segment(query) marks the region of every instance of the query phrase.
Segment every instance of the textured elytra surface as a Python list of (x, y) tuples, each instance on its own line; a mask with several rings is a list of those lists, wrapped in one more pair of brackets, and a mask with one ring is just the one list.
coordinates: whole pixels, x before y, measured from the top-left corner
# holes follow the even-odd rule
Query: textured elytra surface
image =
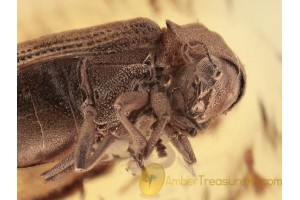
[[(163, 26), (166, 18), (172, 19), (179, 24), (189, 23), (198, 19), (202, 23), (221, 34), (230, 44), (246, 66), (249, 80), (248, 89), (244, 100), (237, 110), (229, 114), (216, 129), (210, 130), (213, 134), (198, 136), (191, 141), (196, 150), (199, 159), (196, 168), (199, 174), (204, 174), (207, 178), (218, 177), (242, 177), (236, 174), (244, 172), (244, 165), (240, 162), (243, 151), (250, 145), (254, 148), (255, 169), (264, 177), (281, 177), (281, 153), (280, 149), (275, 151), (269, 148), (268, 140), (264, 140), (264, 136), (260, 128), (260, 117), (258, 116), (257, 99), (262, 99), (266, 106), (267, 113), (271, 114), (276, 126), (281, 130), (281, 115), (280, 62), (277, 58), (280, 53), (280, 20), (276, 20), (280, 14), (280, 5), (270, 1), (262, 2), (246, 2), (232, 1), (228, 6), (222, 1), (217, 7), (213, 2), (191, 1), (177, 1), (177, 5), (169, 1), (160, 2), (155, 4), (160, 13), (159, 15), (153, 14), (153, 10), (147, 2), (138, 3), (134, 1), (128, 1), (124, 7), (128, 6), (132, 12), (126, 11), (120, 2), (112, 1), (108, 4), (91, 1), (88, 6), (83, 6), (74, 2), (67, 1), (63, 4), (54, 2), (49, 4), (42, 1), (31, 4), (26, 1), (26, 3), (19, 2), (18, 40), (23, 41), (51, 33), (94, 25), (126, 18), (131, 18), (137, 16), (145, 16), (150, 17)], [(280, 188), (268, 187), (262, 193), (258, 194), (250, 187), (236, 187), (237, 190), (227, 187), (207, 186), (205, 190), (197, 186), (185, 187), (168, 185), (159, 193), (160, 197), (188, 198), (201, 197), (209, 199), (227, 198), (232, 199), (280, 199)], [(104, 198), (116, 198), (120, 196), (124, 199), (140, 198), (138, 186), (132, 181), (126, 181), (133, 179), (124, 169), (125, 164), (121, 163), (108, 174), (85, 184), (86, 199), (100, 196)], [(18, 182), (23, 184), (19, 184), (18, 190), (25, 194), (41, 192), (46, 192), (46, 186), (40, 183), (40, 191), (32, 190), (32, 185), (28, 185), (28, 177), (32, 182), (32, 176), (19, 170)], [(189, 178), (185, 171), (184, 165), (177, 165), (165, 170), (170, 177), (180, 178), (179, 174)], [(80, 194), (78, 193), (68, 199), (80, 199)], [(249, 13), (250, 7), (257, 11), (255, 15)], [(119, 180), (122, 175), (122, 181), (117, 182), (114, 180)], [(45, 14), (48, 9), (52, 14)], [(88, 11), (88, 14), (77, 16)], [(64, 13), (63, 17), (56, 13)], [(116, 187), (109, 187), (112, 183)], [(188, 2), (192, 5), (192, 10)], [(111, 16), (111, 11), (115, 13)], [(180, 164), (180, 159), (176, 160)]]
[[(107, 63), (111, 64), (126, 63), (132, 63), (132, 60), (140, 57), (139, 54), (146, 53), (143, 48), (150, 48), (148, 47), (142, 47), (144, 43), (148, 45), (154, 45), (160, 34), (160, 28), (155, 24), (141, 19), (126, 23), (119, 22), (107, 25), (84, 29), (79, 32), (73, 31), (71, 33), (67, 32), (57, 35), (46, 36), (42, 38), (37, 42), (36, 40), (25, 42), (19, 45), (18, 58), (18, 64), (25, 66), (33, 60), (36, 62), (47, 58), (47, 56), (56, 57), (58, 58), (68, 56), (68, 54), (87, 57), (89, 56), (98, 55), (98, 61), (103, 64)], [(122, 56), (111, 57), (110, 54), (116, 54), (116, 52), (120, 53)], [(135, 51), (130, 53), (131, 48)], [(132, 56), (127, 56), (129, 52)], [(139, 35), (138, 39), (135, 35)], [(140, 47), (137, 51), (137, 46)]]

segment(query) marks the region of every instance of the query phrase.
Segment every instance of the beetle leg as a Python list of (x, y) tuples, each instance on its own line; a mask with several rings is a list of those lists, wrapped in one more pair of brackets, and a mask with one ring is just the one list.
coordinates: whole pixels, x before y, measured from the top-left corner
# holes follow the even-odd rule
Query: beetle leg
[(157, 87), (155, 87), (151, 92), (150, 101), (151, 99), (151, 105), (158, 119), (158, 122), (154, 128), (154, 129), (149, 140), (148, 140), (146, 148), (144, 152), (144, 159), (148, 158), (151, 154), (156, 145), (160, 138), (166, 125), (170, 120), (171, 111), (170, 104), (166, 96), (163, 92), (159, 92)]
[(90, 154), (91, 149), (94, 142), (94, 135), (96, 130), (96, 126), (94, 122), (97, 113), (94, 107), (87, 105), (85, 105), (83, 109), (84, 116), (84, 120), (80, 130), (79, 138), (77, 144), (75, 151), (75, 154), (71, 154), (57, 165), (53, 168), (43, 174), (44, 179), (48, 179), (60, 173), (69, 167), (73, 165), (74, 165), (75, 172), (76, 171), (80, 171), (85, 168), (87, 159)]
[(91, 157), (87, 159), (85, 169), (88, 170), (92, 168), (99, 162), (96, 162), (102, 159), (106, 149), (115, 141), (116, 137), (111, 134), (109, 134), (105, 136), (98, 147), (95, 150), (95, 151)]
[[(62, 169), (60, 169), (60, 171), (53, 170), (55, 169), (53, 168), (50, 170), (42, 174), (43, 179), (48, 182), (52, 181), (56, 181), (62, 178), (67, 176), (69, 174), (73, 172), (74, 172), (73, 158), (72, 156), (72, 160), (68, 165), (64, 166), (60, 166), (62, 167), (66, 167)], [(59, 165), (61, 164), (60, 162)]]
[[(74, 153), (72, 153), (66, 158), (58, 164), (48, 171), (47, 171), (42, 174), (43, 178), (47, 181), (52, 181), (57, 180), (61, 178), (74, 171), (75, 170), (74, 163)], [(104, 137), (104, 138), (99, 145), (95, 150), (94, 154), (89, 158), (87, 159), (85, 163), (84, 169), (87, 170), (91, 169), (96, 164), (98, 160), (103, 158), (103, 155), (106, 149), (112, 144), (116, 137), (110, 134), (109, 134)]]
[(75, 167), (75, 171), (83, 171), (90, 170), (97, 162), (97, 161), (101, 159), (106, 149), (114, 142), (116, 137), (111, 134), (107, 134), (103, 139), (92, 155), (91, 154), (92, 147), (93, 147), (96, 129), (96, 125), (94, 121), (97, 114), (95, 109), (93, 107), (87, 106), (87, 107), (83, 109), (88, 109), (85, 113), (86, 117), (81, 129), (80, 137), (78, 143), (75, 153), (74, 162)]
[(168, 156), (167, 155), (166, 149), (167, 147), (161, 142), (163, 142), (162, 139), (159, 139), (156, 145), (156, 150), (158, 154), (159, 159), (160, 158)]
[(173, 124), (180, 128), (181, 129), (189, 133), (189, 135), (194, 136), (197, 134), (197, 128), (193, 123), (192, 121), (185, 117), (179, 116), (181, 115), (174, 114), (173, 116), (172, 114), (171, 124)]
[(131, 111), (140, 109), (146, 105), (148, 101), (148, 93), (142, 92), (128, 92), (120, 95), (116, 100), (114, 104), (114, 109), (115, 107), (117, 117), (122, 124), (128, 132), (130, 135), (133, 141), (137, 147), (137, 151), (134, 151), (139, 154), (143, 151), (147, 144), (146, 138), (142, 135), (138, 129), (134, 127), (134, 126), (128, 119), (128, 117)]
[(43, 173), (42, 176), (46, 181), (57, 180), (56, 177), (54, 180), (53, 178), (60, 174), (66, 174), (61, 172), (65, 171), (67, 169), (73, 169), (70, 171), (74, 171), (74, 155), (73, 153), (68, 156), (68, 157), (63, 160), (58, 164), (51, 169)]
[(86, 106), (82, 109), (84, 109), (84, 119), (83, 123), (81, 127), (79, 138), (76, 148), (75, 153), (70, 154), (70, 155), (53, 168), (41, 175), (43, 176), (45, 180), (49, 179), (54, 176), (55, 176), (63, 171), (69, 167), (73, 165), (73, 169), (77, 170), (82, 168), (85, 167), (85, 164), (88, 156), (92, 147), (94, 141), (95, 127), (94, 119), (96, 115), (94, 108), (91, 106)]
[(181, 133), (176, 130), (172, 127), (167, 125), (165, 129), (165, 132), (171, 140), (171, 142), (176, 149), (181, 153), (185, 161), (190, 165), (196, 163), (196, 158), (194, 154), (193, 150), (189, 141), (186, 135), (186, 134)]
[(80, 135), (77, 146), (75, 152), (71, 154), (57, 165), (48, 171), (42, 174), (43, 178), (48, 181), (51, 180), (56, 180), (65, 175), (73, 171), (80, 171), (87, 170), (91, 169), (98, 160), (102, 158), (102, 156), (105, 151), (110, 145), (114, 140), (115, 136), (109, 134), (105, 136), (103, 140), (95, 151), (93, 155), (89, 158), (94, 141), (95, 127), (94, 119), (96, 115), (94, 111), (96, 111), (91, 106), (87, 106), (83, 109), (85, 110), (84, 115), (84, 121), (81, 128)]
[(86, 169), (87, 161), (88, 158), (91, 152), (92, 147), (94, 143), (94, 140), (97, 126), (94, 121), (95, 117), (96, 117), (97, 113), (94, 107), (87, 105), (83, 108), (84, 112), (84, 120), (80, 130), (79, 137), (75, 151), (74, 157), (74, 161), (75, 171), (81, 171)]

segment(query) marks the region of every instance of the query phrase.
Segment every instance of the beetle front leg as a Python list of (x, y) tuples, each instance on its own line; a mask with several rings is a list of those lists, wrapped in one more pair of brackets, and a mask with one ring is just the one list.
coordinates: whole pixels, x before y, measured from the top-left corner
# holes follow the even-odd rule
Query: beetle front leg
[(190, 165), (196, 163), (196, 158), (190, 143), (188, 139), (186, 134), (178, 132), (177, 130), (172, 127), (167, 125), (165, 129), (165, 132), (171, 140), (171, 142), (176, 149), (180, 152), (186, 162)]

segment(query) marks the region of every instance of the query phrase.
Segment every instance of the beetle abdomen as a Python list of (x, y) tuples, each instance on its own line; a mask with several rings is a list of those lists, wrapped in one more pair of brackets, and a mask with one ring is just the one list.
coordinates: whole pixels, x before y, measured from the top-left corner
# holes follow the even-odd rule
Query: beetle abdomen
[(32, 66), (23, 70), (19, 71), (18, 76), (18, 149), (18, 167), (29, 166), (46, 162), (52, 160), (57, 155), (71, 149), (70, 147), (75, 141), (81, 119), (79, 107), (82, 103), (83, 99), (80, 87), (80, 83), (78, 71), (78, 59), (69, 59), (67, 60), (59, 60)]

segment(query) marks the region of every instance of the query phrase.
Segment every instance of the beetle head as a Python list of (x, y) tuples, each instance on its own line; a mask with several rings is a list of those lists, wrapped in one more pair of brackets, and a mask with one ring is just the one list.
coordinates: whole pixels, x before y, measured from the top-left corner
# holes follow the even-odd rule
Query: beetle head
[(188, 117), (193, 119), (199, 124), (209, 121), (212, 118), (227, 111), (235, 105), (240, 99), (244, 91), (245, 83), (245, 75), (244, 70), (238, 59), (226, 44), (224, 40), (216, 33), (210, 31), (202, 25), (198, 23), (191, 24), (183, 26), (179, 26), (170, 21), (167, 21), (168, 31), (173, 34), (175, 40), (176, 40), (180, 47), (179, 53), (181, 61), (180, 66), (177, 67), (174, 77), (174, 84), (173, 88), (179, 88), (182, 94), (184, 111)]
[(187, 116), (194, 119), (198, 123), (202, 123), (226, 111), (230, 108), (238, 101), (241, 91), (242, 86), (241, 77), (241, 73), (238, 72), (233, 65), (225, 60), (219, 59), (214, 56), (202, 58), (199, 62), (187, 65), (178, 77), (178, 85), (181, 89), (183, 93)]

